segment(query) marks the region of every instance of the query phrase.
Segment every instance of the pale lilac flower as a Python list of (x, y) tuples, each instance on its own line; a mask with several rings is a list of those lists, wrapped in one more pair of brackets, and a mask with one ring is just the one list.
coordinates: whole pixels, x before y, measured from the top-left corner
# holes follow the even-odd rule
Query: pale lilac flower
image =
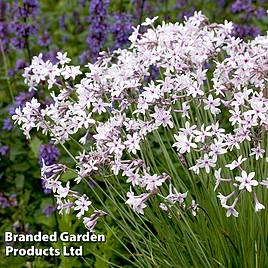
[(43, 160), (45, 159), (42, 159), (41, 176), (41, 177), (46, 176), (48, 175), (46, 174), (50, 174), (49, 178), (50, 177), (53, 177), (62, 172), (64, 172), (68, 169), (67, 168), (66, 166), (62, 164), (58, 164), (46, 165), (45, 161)]
[(268, 107), (263, 102), (259, 101), (252, 101), (251, 104), (252, 110), (245, 112), (245, 115), (253, 115), (253, 117), (255, 120), (259, 118), (260, 119), (264, 121), (266, 118), (266, 114)]
[(210, 156), (214, 156), (221, 155), (227, 153), (227, 149), (223, 147), (227, 146), (226, 145), (223, 140), (222, 138), (217, 139), (219, 140), (215, 139), (214, 140), (214, 144), (213, 142), (210, 146), (210, 150), (209, 154)]
[(251, 151), (253, 152), (248, 155), (253, 156), (255, 155), (255, 159), (258, 160), (259, 158), (263, 158), (263, 154), (265, 153), (265, 150), (260, 147), (260, 144), (257, 144), (259, 145), (255, 148), (252, 148)]
[(221, 139), (225, 137), (225, 129), (221, 128), (220, 127), (219, 122), (218, 120), (215, 124), (211, 124), (211, 134), (216, 137), (216, 138)]
[(146, 190), (151, 191), (151, 192), (154, 191), (165, 182), (168, 178), (169, 177), (165, 174), (161, 175), (153, 174), (155, 175), (151, 175), (145, 171), (144, 176), (141, 177), (141, 182), (142, 180), (141, 186), (144, 187), (146, 186)]
[(150, 194), (148, 193), (144, 193), (138, 196), (135, 196), (130, 187), (130, 191), (127, 194), (128, 199), (125, 203), (132, 207), (133, 210), (140, 214), (144, 214), (144, 208), (148, 207), (147, 206), (145, 203), (148, 199), (150, 196)]
[(163, 203), (160, 203), (159, 207), (164, 211), (167, 212), (168, 211), (168, 207)]
[(63, 214), (64, 211), (67, 214), (69, 214), (71, 209), (72, 208), (74, 207), (74, 203), (69, 200), (64, 200), (60, 198), (57, 198), (57, 202), (56, 200), (57, 206), (58, 211), (59, 209), (59, 214)]
[(139, 34), (140, 25), (139, 25), (135, 28), (136, 27), (132, 27), (133, 31), (129, 38), (129, 39), (132, 44), (132, 46), (136, 43), (138, 38)]
[(247, 191), (251, 192), (252, 190), (252, 186), (257, 186), (258, 184), (259, 183), (255, 180), (252, 180), (255, 175), (255, 172), (251, 172), (248, 174), (247, 175), (246, 171), (242, 170), (241, 175), (243, 176), (237, 176), (235, 177), (236, 181), (240, 182), (239, 189), (240, 190), (246, 188)]
[(241, 120), (241, 123), (245, 129), (249, 129), (254, 126), (258, 125), (257, 121), (253, 118), (253, 116), (249, 114), (249, 115), (244, 114), (244, 119)]
[(106, 112), (106, 108), (104, 108), (109, 106), (109, 104), (108, 103), (104, 103), (102, 99), (97, 100), (99, 101), (93, 103), (93, 107), (94, 107), (92, 111), (93, 112), (97, 112), (99, 114), (105, 113)]
[(168, 127), (173, 128), (174, 125), (172, 121), (171, 122), (172, 116), (171, 118), (170, 110), (167, 110), (167, 111), (161, 108), (155, 107), (155, 113), (151, 115), (154, 119), (155, 117), (155, 123), (158, 125), (163, 125), (165, 127), (170, 126)]
[[(147, 87), (144, 87), (144, 91), (141, 94), (141, 95), (146, 101), (148, 103), (152, 102), (160, 98), (161, 92), (160, 85), (155, 85), (154, 81), (151, 81), (150, 84), (149, 83)], [(155, 107), (156, 113), (159, 107)]]
[(181, 132), (186, 136), (191, 136), (193, 135), (193, 131), (196, 129), (196, 125), (192, 125), (192, 127), (188, 121), (186, 121), (185, 126), (184, 128), (180, 128), (180, 132)]
[(210, 172), (210, 168), (216, 166), (216, 160), (217, 160), (216, 156), (213, 156), (211, 159), (208, 154), (204, 154), (204, 157), (199, 159), (198, 161), (199, 163), (199, 167), (201, 168), (205, 168), (206, 173), (208, 174)]
[(94, 232), (97, 221), (99, 218), (104, 216), (108, 214), (107, 213), (101, 210), (95, 210), (91, 216), (89, 217), (83, 217), (83, 222), (85, 226), (90, 232)]
[(71, 60), (71, 59), (67, 57), (67, 53), (66, 51), (63, 55), (61, 52), (57, 52), (57, 56), (55, 57), (60, 61), (58, 62), (62, 65), (68, 64)]
[(213, 99), (213, 96), (210, 94), (207, 99), (204, 99), (204, 103), (206, 104), (204, 107), (205, 110), (210, 110), (210, 112), (214, 115), (218, 115), (216, 114), (220, 113), (220, 109), (216, 107), (220, 106), (220, 100), (219, 98)]
[(224, 165), (227, 167), (231, 170), (236, 169), (234, 168), (240, 167), (243, 162), (247, 160), (247, 158), (241, 158), (244, 156), (240, 155), (237, 160), (235, 160), (230, 164)]
[(78, 212), (77, 217), (80, 218), (83, 214), (84, 216), (85, 211), (88, 211), (88, 207), (93, 203), (87, 199), (89, 198), (85, 195), (84, 195), (79, 198), (79, 199), (75, 201), (75, 205), (74, 210), (79, 210), (79, 214)]
[(238, 198), (236, 198), (231, 206), (230, 206), (223, 204), (223, 206), (226, 210), (227, 208), (226, 216), (229, 217), (232, 215), (232, 216), (237, 217), (238, 217), (239, 213), (238, 212), (235, 208), (236, 204), (237, 204)]
[(58, 185), (60, 186), (57, 188), (57, 193), (59, 198), (66, 198), (68, 195), (70, 188), (70, 184), (69, 180), (66, 184), (66, 187), (63, 187), (62, 185)]
[(199, 209), (198, 205), (195, 200), (192, 200), (192, 202), (188, 209), (190, 209), (192, 213), (193, 216), (195, 217), (197, 214), (198, 209)]
[(217, 169), (219, 170), (215, 170), (214, 175), (216, 179), (215, 188), (214, 186), (214, 191), (216, 191), (216, 189), (217, 189), (219, 185), (222, 180), (221, 173), (222, 168)]
[(265, 206), (258, 201), (256, 193), (254, 193), (255, 208), (255, 211), (258, 212), (262, 210), (263, 209), (265, 209)]
[(264, 187), (268, 188), (268, 178), (267, 178), (263, 180), (258, 184), (265, 186)]
[(80, 171), (80, 175), (83, 177), (90, 175), (91, 173), (98, 170), (98, 160), (96, 159), (87, 159), (87, 161), (83, 162), (81, 161)]
[(80, 71), (80, 67), (78, 66), (65, 66), (61, 73), (61, 74), (64, 78), (64, 79), (68, 80), (66, 79), (72, 78), (74, 80), (76, 77), (77, 76), (81, 74), (82, 72)]
[(174, 203), (179, 202), (180, 205), (182, 205), (184, 201), (187, 196), (187, 192), (183, 193), (179, 193), (175, 187), (171, 184), (169, 186), (169, 195), (164, 199), (167, 199), (169, 202)]
[(83, 223), (87, 229), (91, 232), (94, 232), (95, 227), (97, 223), (97, 219), (99, 219), (93, 214), (95, 216), (88, 217), (84, 217), (83, 219)]
[(229, 111), (232, 115), (229, 119), (229, 121), (233, 124), (231, 125), (235, 125), (237, 123), (241, 123), (241, 111), (240, 111), (238, 106), (236, 106), (235, 105), (234, 110), (229, 110)]
[(220, 184), (220, 183), (224, 181), (224, 182), (228, 182), (232, 180), (230, 179), (223, 179), (221, 176), (221, 172), (222, 168), (217, 169), (219, 170), (215, 170), (214, 175), (216, 180), (214, 190), (215, 192), (216, 190)]
[(55, 175), (53, 176), (49, 176), (49, 177), (45, 175), (42, 175), (42, 179), (44, 183), (44, 187), (45, 189), (49, 189), (53, 191), (53, 193), (56, 193), (58, 189), (61, 185), (61, 182), (59, 180), (59, 176), (56, 177), (56, 179), (54, 179)]
[(128, 177), (127, 182), (131, 182), (133, 186), (141, 185), (141, 181), (142, 181), (141, 175), (138, 174), (138, 171), (134, 172), (133, 173), (133, 169), (128, 169), (123, 172), (123, 175)]
[(240, 148), (240, 141), (241, 141), (239, 137), (235, 135), (229, 134), (227, 134), (225, 138), (226, 142), (226, 146), (227, 145), (229, 150), (232, 151), (234, 150), (235, 147), (238, 151)]
[(127, 134), (127, 139), (124, 143), (125, 147), (128, 151), (134, 153), (132, 154), (136, 154), (138, 149), (139, 150), (140, 150), (140, 146), (139, 144), (141, 139), (137, 133), (132, 134), (134, 135)]
[(235, 193), (235, 191), (231, 192), (229, 195), (225, 196), (223, 194), (219, 193), (218, 194), (217, 196), (220, 200), (222, 207), (224, 204), (225, 206), (227, 202)]
[(200, 163), (197, 163), (197, 164), (189, 168), (189, 170), (193, 171), (194, 173), (198, 175), (200, 172)]
[(182, 111), (182, 117), (190, 118), (189, 115), (190, 106), (189, 106), (187, 102), (183, 102), (182, 104), (182, 108), (181, 113)]
[(212, 135), (211, 131), (209, 130), (211, 130), (211, 126), (204, 127), (206, 126), (202, 125), (200, 131), (198, 130), (194, 130), (194, 135), (196, 136), (195, 138), (195, 142), (200, 142), (204, 143), (206, 138), (207, 137), (211, 137)]
[(146, 21), (141, 24), (143, 26), (149, 26), (154, 24), (154, 23), (158, 18), (158, 16), (157, 16), (151, 19), (149, 18), (147, 18), (144, 20)]
[(119, 155), (116, 155), (114, 161), (113, 161), (111, 169), (112, 169), (114, 175), (118, 175), (121, 168), (121, 160)]
[(191, 97), (195, 98), (199, 96), (203, 96), (204, 94), (204, 92), (198, 83), (196, 81), (192, 83), (192, 85), (191, 83), (187, 89), (187, 95), (189, 96), (193, 96)]
[(106, 143), (107, 147), (108, 145), (109, 151), (110, 154), (115, 153), (117, 155), (121, 155), (123, 150), (125, 147), (125, 145), (123, 144), (121, 139), (120, 138), (118, 139), (114, 139), (113, 141), (109, 142)]
[(176, 141), (173, 145), (173, 147), (177, 147), (178, 150), (180, 154), (182, 154), (186, 152), (190, 153), (192, 147), (193, 148), (197, 148), (197, 146), (196, 144), (192, 142), (192, 138), (187, 138), (187, 136), (181, 133), (179, 133), (179, 135), (174, 134)]

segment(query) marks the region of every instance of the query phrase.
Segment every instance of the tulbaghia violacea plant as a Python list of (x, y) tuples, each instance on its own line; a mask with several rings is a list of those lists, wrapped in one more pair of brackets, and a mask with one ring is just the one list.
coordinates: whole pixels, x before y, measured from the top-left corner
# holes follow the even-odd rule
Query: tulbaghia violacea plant
[[(173, 185), (177, 178), (167, 173), (153, 174), (150, 167), (142, 157), (142, 144), (148, 141), (148, 136), (152, 133), (166, 129), (174, 140), (170, 140), (171, 150), (176, 149), (181, 168), (187, 168), (193, 178), (197, 178), (202, 174), (215, 174), (215, 191), (222, 187), (223, 193), (218, 193), (219, 200), (227, 215), (239, 216), (235, 207), (244, 193), (251, 192), (256, 204), (256, 212), (265, 207), (258, 201), (255, 189), (262, 186), (268, 187), (268, 179), (264, 175), (266, 171), (265, 152), (266, 132), (268, 127), (266, 80), (268, 68), (268, 39), (265, 35), (247, 43), (231, 36), (232, 23), (212, 24), (199, 11), (183, 23), (164, 23), (155, 28), (154, 23), (157, 18), (147, 19), (141, 26), (147, 29), (140, 33), (140, 26), (136, 27), (129, 38), (131, 44), (129, 49), (119, 49), (110, 55), (102, 53), (96, 63), (85, 65), (88, 71), (84, 76), (79, 66), (69, 65), (70, 61), (66, 54), (58, 53), (58, 63), (44, 62), (41, 55), (34, 57), (31, 65), (25, 68), (24, 77), (29, 90), (38, 90), (38, 86), (46, 84), (51, 91), (53, 103), (42, 109), (37, 99), (33, 98), (23, 109), (17, 108), (13, 119), (20, 125), (26, 137), (30, 138), (30, 131), (35, 128), (50, 136), (55, 143), (59, 143), (66, 149), (64, 143), (76, 137), (77, 142), (89, 149), (83, 150), (76, 156), (68, 152), (71, 158), (76, 164), (76, 184), (91, 177), (105, 168), (110, 170), (116, 176), (122, 174), (131, 185), (126, 197), (126, 203), (137, 213), (143, 214), (149, 199), (156, 197), (163, 199), (159, 205), (165, 214), (175, 205), (183, 211), (190, 211), (195, 216), (199, 206), (194, 199), (186, 205), (187, 192), (182, 193)], [(69, 181), (65, 186), (60, 180), (61, 175), (69, 168), (59, 163), (48, 166), (43, 163), (42, 176), (47, 188), (51, 189), (56, 196), (59, 210), (69, 212), (71, 208), (78, 212), (77, 217), (82, 217), (87, 228), (92, 231), (99, 217), (107, 214), (96, 208), (90, 218), (84, 214), (94, 206), (86, 195), (71, 190)], [(160, 71), (160, 79), (154, 80), (148, 79), (152, 66)], [(165, 197), (160, 189), (169, 185), (169, 193)]]

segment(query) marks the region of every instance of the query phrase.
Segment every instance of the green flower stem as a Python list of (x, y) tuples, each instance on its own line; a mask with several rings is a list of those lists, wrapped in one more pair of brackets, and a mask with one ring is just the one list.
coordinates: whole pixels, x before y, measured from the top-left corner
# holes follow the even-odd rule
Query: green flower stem
[(0, 48), (3, 60), (4, 67), (6, 79), (8, 86), (8, 88), (10, 96), (12, 102), (14, 102), (14, 96), (10, 81), (8, 74), (8, 69), (7, 60), (3, 47), (1, 41), (0, 44)]

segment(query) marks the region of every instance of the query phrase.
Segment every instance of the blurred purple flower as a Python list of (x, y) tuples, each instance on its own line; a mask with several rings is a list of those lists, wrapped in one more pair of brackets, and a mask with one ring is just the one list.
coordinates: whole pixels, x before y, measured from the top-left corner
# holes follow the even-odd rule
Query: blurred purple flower
[(43, 164), (43, 160), (45, 163), (45, 165), (51, 165), (55, 163), (58, 159), (60, 153), (57, 147), (56, 147), (51, 143), (47, 143), (49, 144), (41, 144), (39, 150), (39, 162), (42, 167)]
[(38, 40), (38, 44), (43, 47), (45, 47), (49, 46), (51, 42), (51, 38), (49, 33), (46, 31), (45, 30), (41, 36), (40, 36)]
[(47, 52), (42, 51), (43, 55), (42, 59), (45, 61), (49, 60), (50, 61), (54, 64), (56, 64), (58, 61), (58, 59), (56, 58), (58, 50), (56, 49), (52, 49), (54, 50), (51, 50)]
[(36, 16), (39, 12), (39, 1), (35, 0), (23, 0), (21, 4), (17, 1), (14, 1), (11, 9), (10, 14), (12, 14), (12, 19), (8, 25), (8, 32), (11, 36), (10, 42), (13, 47), (17, 49), (22, 49), (27, 48), (29, 51), (28, 42), (28, 37), (37, 35), (37, 23), (34, 24), (34, 20)]
[(26, 102), (31, 100), (35, 93), (36, 92), (32, 91), (30, 92), (21, 92), (16, 96), (15, 97), (15, 105), (13, 105), (8, 108), (8, 111), (10, 115), (14, 115), (15, 111), (16, 108), (20, 106), (22, 108), (24, 107)]
[(55, 211), (55, 206), (51, 205), (49, 205), (43, 209), (43, 213), (46, 214), (44, 215), (48, 217), (49, 216)]
[(66, 28), (66, 14), (64, 13), (63, 15), (59, 16), (58, 22), (59, 24), (59, 28), (62, 29)]
[(39, 1), (37, 0), (23, 0), (22, 6), (18, 7), (18, 14), (17, 14), (19, 17), (26, 18), (32, 15), (37, 15), (39, 11)]
[[(132, 17), (136, 18), (136, 23), (142, 23), (142, 21), (145, 14), (146, 17), (150, 17), (156, 14), (157, 10), (156, 5), (145, 0), (131, 0), (131, 2), (133, 6), (134, 16)], [(160, 5), (163, 5), (163, 3), (160, 3)]]
[[(262, 19), (267, 14), (265, 9), (264, 8), (260, 6), (256, 6), (252, 5), (252, 1), (248, 0), (236, 0), (231, 6), (231, 12), (236, 13), (243, 13), (242, 15), (242, 19), (245, 21), (249, 20), (250, 18), (255, 17), (258, 19)], [(261, 3), (260, 4), (261, 6)]]
[(8, 76), (11, 77), (15, 74), (15, 71), (13, 69), (9, 69), (8, 72)]
[(83, 7), (86, 5), (87, 0), (79, 0), (79, 4)]
[(5, 22), (1, 21), (0, 21), (0, 43), (1, 41), (2, 45), (6, 45), (8, 43), (7, 34), (7, 24)]
[(222, 8), (225, 6), (225, 0), (217, 0), (218, 5)]
[(255, 9), (254, 13), (257, 19), (261, 19), (265, 16), (267, 15), (267, 11), (263, 8), (261, 7), (259, 7)]
[(114, 38), (114, 43), (115, 41), (114, 47), (117, 48), (115, 49), (120, 48), (128, 43), (128, 38), (133, 30), (132, 27), (133, 24), (131, 15), (126, 13), (116, 13), (112, 15), (113, 23), (112, 22), (109, 31), (113, 34)]
[(177, 9), (182, 8), (188, 7), (186, 6), (189, 4), (189, 0), (178, 0), (176, 5), (175, 8), (179, 8)]
[(3, 49), (6, 50), (8, 42), (7, 34), (8, 32), (8, 25), (6, 21), (6, 15), (8, 11), (9, 13), (9, 4), (4, 0), (0, 0), (0, 41), (3, 46)]
[(4, 195), (1, 191), (0, 194), (0, 206), (3, 208), (10, 207), (10, 204), (8, 198), (5, 196)]
[(15, 97), (15, 101), (16, 107), (20, 107), (18, 106), (24, 107), (24, 106), (26, 102), (31, 100), (35, 93), (32, 91), (30, 92), (21, 92), (16, 96)]
[(27, 64), (24, 60), (20, 59), (19, 59), (16, 61), (15, 70), (19, 70), (24, 69), (27, 65)]
[(37, 34), (37, 30), (36, 26), (26, 23), (21, 23), (17, 21), (13, 22), (12, 21), (9, 25), (9, 33), (13, 35), (13, 36), (11, 39), (11, 43), (13, 47), (17, 48), (22, 49), (26, 47), (26, 42), (28, 37), (32, 35), (36, 35)]
[(81, 22), (80, 16), (80, 12), (76, 11), (73, 11), (73, 15), (72, 13), (73, 17), (72, 22), (73, 22), (77, 33), (78, 33), (82, 32), (84, 28)]
[(8, 117), (9, 118), (5, 118), (3, 122), (3, 125), (2, 129), (7, 131), (11, 131), (13, 129), (13, 125), (10, 118)]
[(235, 13), (244, 12), (244, 11), (248, 12), (252, 11), (251, 1), (245, 0), (236, 0), (231, 6), (231, 12)]
[(177, 16), (177, 19), (180, 20), (184, 20), (185, 17), (188, 18), (194, 14), (195, 9), (192, 5), (188, 10), (184, 10), (179, 12)]
[(103, 47), (107, 37), (108, 33), (108, 14), (109, 0), (91, 0), (89, 7), (89, 19), (90, 23), (89, 30), (89, 34), (86, 40), (88, 47), (87, 51), (81, 54), (80, 58), (80, 62), (83, 64), (90, 60), (94, 62), (97, 58), (99, 53)]
[(9, 194), (9, 200), (10, 206), (16, 206), (17, 205), (17, 201), (16, 196), (17, 198), (16, 194)]
[(0, 147), (0, 156), (4, 156), (7, 155), (7, 154), (9, 150), (9, 149), (8, 145), (4, 145)]
[(234, 26), (232, 34), (233, 36), (241, 38), (250, 37), (255, 37), (259, 35), (260, 33), (260, 29), (256, 26), (242, 25), (234, 24)]

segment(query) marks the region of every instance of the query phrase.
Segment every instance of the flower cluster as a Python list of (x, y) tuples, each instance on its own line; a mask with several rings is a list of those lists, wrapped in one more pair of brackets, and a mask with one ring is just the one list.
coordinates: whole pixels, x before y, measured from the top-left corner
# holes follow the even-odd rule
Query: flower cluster
[(259, 35), (260, 33), (260, 29), (256, 26), (249, 25), (249, 22), (252, 18), (253, 20), (255, 19), (259, 20), (265, 17), (266, 13), (266, 11), (262, 4), (256, 6), (254, 2), (255, 1), (243, 0), (235, 0), (230, 6), (230, 11), (235, 14), (240, 16), (242, 24), (241, 23), (237, 24), (235, 24), (233, 30), (233, 34), (237, 37), (243, 38), (248, 37), (255, 37)]
[[(74, 137), (82, 145), (88, 145), (76, 157), (70, 154), (76, 165), (76, 184), (97, 174), (101, 175), (103, 170), (111, 170), (114, 176), (123, 175), (131, 185), (125, 202), (137, 213), (143, 214), (148, 202), (156, 196), (164, 201), (159, 205), (165, 212), (173, 205), (184, 211), (191, 210), (195, 216), (198, 206), (195, 201), (188, 207), (184, 202), (187, 193), (180, 193), (175, 187), (177, 179), (166, 173), (155, 174), (143, 157), (143, 144), (148, 143), (151, 133), (160, 133), (165, 129), (174, 135), (175, 142), (169, 141), (177, 149), (181, 166), (188, 167), (195, 177), (215, 172), (216, 182), (216, 189), (228, 181), (234, 189), (227, 197), (219, 194), (221, 204), (227, 211), (227, 216), (238, 215), (235, 207), (243, 193), (250, 192), (259, 185), (267, 186), (267, 180), (260, 181), (255, 179), (256, 172), (249, 172), (240, 165), (248, 161), (257, 161), (258, 165), (263, 165), (264, 153), (263, 138), (267, 137), (266, 133), (268, 121), (266, 92), (267, 54), (268, 37), (264, 36), (247, 43), (232, 36), (232, 23), (210, 24), (205, 16), (200, 12), (195, 12), (194, 16), (186, 19), (184, 23), (163, 23), (155, 28), (154, 23), (157, 18), (148, 19), (141, 25), (148, 29), (140, 34), (140, 26), (136, 27), (129, 38), (131, 44), (129, 49), (119, 49), (110, 54), (103, 52), (96, 63), (87, 65), (88, 71), (84, 77), (77, 66), (68, 65), (70, 61), (66, 54), (58, 53), (56, 64), (43, 61), (41, 56), (34, 58), (31, 65), (25, 69), (24, 78), (30, 90), (38, 90), (39, 85), (46, 85), (51, 91), (53, 102), (43, 108), (35, 97), (22, 109), (18, 108), (13, 118), (21, 127), (28, 139), (33, 128), (40, 130), (45, 134), (49, 133), (55, 143), (63, 144)], [(56, 196), (59, 210), (69, 212), (71, 208), (78, 212), (77, 217), (82, 217), (88, 229), (93, 230), (97, 219), (106, 213), (95, 209), (90, 218), (83, 216), (93, 205), (85, 195), (71, 190), (69, 181), (64, 187), (59, 179), (68, 167), (60, 164), (43, 165), (42, 169), (43, 179)], [(150, 79), (150, 72), (154, 65), (160, 72), (158, 80)], [(170, 186), (169, 194), (163, 195), (167, 182)], [(254, 200), (259, 211), (261, 207), (254, 193)], [(226, 205), (230, 198), (234, 198), (232, 205)], [(235, 160), (231, 164), (226, 160)], [(241, 156), (237, 160), (234, 155)], [(232, 174), (229, 170), (236, 170)]]
[[(266, 176), (261, 172), (258, 173), (258, 180), (256, 180), (256, 172), (247, 173), (245, 167), (256, 161), (256, 165), (252, 167), (254, 171), (257, 166), (261, 171), (265, 166), (267, 161), (262, 161), (266, 152), (265, 147), (267, 135), (268, 124), (267, 91), (266, 87), (267, 67), (267, 45), (268, 39), (266, 35), (247, 43), (239, 39), (230, 38), (226, 44), (224, 51), (225, 57), (223, 61), (215, 61), (215, 69), (213, 75), (211, 88), (200, 97), (199, 101), (195, 100), (191, 102), (204, 107), (204, 109), (210, 112), (206, 120), (208, 124), (202, 124), (199, 128), (196, 124), (191, 124), (187, 121), (184, 128), (174, 137), (177, 141), (174, 145), (180, 153), (196, 151), (202, 154), (197, 158), (195, 164), (190, 169), (198, 175), (202, 169), (205, 169), (206, 173), (210, 173), (213, 168), (221, 167), (215, 171), (216, 184), (215, 189), (217, 189), (221, 182), (227, 182), (231, 183), (234, 191), (226, 196), (219, 194), (222, 206), (227, 209), (227, 216), (233, 215), (238, 216), (235, 206), (245, 191), (252, 192), (252, 189), (258, 185), (267, 187), (267, 178), (259, 176)], [(227, 157), (223, 158), (225, 154), (231, 155), (234, 151), (238, 158), (230, 163), (223, 164)], [(260, 204), (255, 193), (253, 195), (255, 202), (255, 210), (258, 211), (265, 206)], [(218, 114), (224, 111), (228, 112), (228, 117), (223, 118)], [(236, 197), (231, 206), (227, 205), (227, 201), (232, 197)], [(232, 172), (222, 169), (223, 165)], [(234, 176), (237, 172), (239, 176)], [(221, 175), (224, 171), (225, 176)], [(223, 128), (220, 127), (228, 124)]]
[(29, 45), (28, 40), (31, 35), (37, 35), (38, 30), (32, 20), (35, 19), (36, 15), (38, 14), (39, 8), (39, 1), (37, 0), (23, 0), (22, 4), (21, 5), (15, 2), (12, 7), (13, 18), (14, 18), (9, 24), (9, 33), (11, 36), (11, 43), (14, 48), (16, 48), (20, 49), (25, 48), (29, 49), (28, 47)]
[(187, 192), (183, 193), (179, 193), (170, 183), (169, 190), (169, 194), (165, 197), (166, 203), (160, 203), (159, 207), (164, 211), (170, 214), (169, 212), (172, 208), (178, 204), (180, 208), (184, 211), (190, 210), (192, 212), (193, 216), (196, 216), (197, 214), (198, 208), (199, 210), (198, 205), (195, 200), (192, 200), (192, 203), (188, 206), (186, 205), (185, 200), (187, 196), (188, 193)]
[(81, 55), (81, 62), (85, 63), (90, 60), (96, 61), (94, 60), (96, 60), (99, 53), (103, 47), (107, 37), (108, 33), (108, 14), (109, 0), (94, 0), (90, 2), (89, 9), (89, 15), (90, 13), (89, 19), (90, 23), (89, 30), (89, 34), (86, 41), (88, 45), (88, 49)]
[[(77, 212), (77, 217), (80, 218), (88, 211), (92, 203), (86, 195), (82, 195), (77, 192), (70, 189), (70, 182), (68, 181), (64, 187), (61, 181), (60, 182), (60, 177), (62, 173), (66, 171), (67, 167), (61, 164), (55, 164), (46, 166), (44, 162), (43, 163), (41, 174), (41, 177), (44, 182), (45, 188), (51, 190), (54, 194), (57, 199), (57, 208), (60, 214), (65, 212), (66, 214), (70, 213), (70, 210), (73, 209)], [(105, 216), (107, 214), (100, 210), (95, 210), (90, 217), (83, 217), (84, 225), (91, 231), (93, 231), (95, 225), (99, 217)], [(48, 210), (43, 212), (48, 213)]]
[(8, 43), (7, 32), (8, 34), (8, 24), (6, 20), (7, 20), (7, 14), (10, 8), (10, 5), (4, 1), (2, 0), (0, 2), (0, 45), (2, 46), (3, 50), (6, 50)]
[(133, 20), (131, 15), (127, 13), (117, 13), (113, 14), (112, 18), (114, 22), (112, 24), (111, 22), (110, 30), (114, 37), (114, 47), (117, 48), (121, 48), (128, 43), (128, 38), (132, 31), (132, 20)]
[(95, 0), (90, 2), (89, 9), (89, 16), (88, 20), (90, 24), (88, 29), (89, 33), (86, 40), (88, 47), (80, 56), (80, 62), (84, 64), (90, 61), (95, 62), (100, 52), (103, 48), (109, 38), (107, 37), (111, 32), (114, 44), (113, 47), (114, 49), (121, 48), (128, 43), (128, 38), (132, 31), (132, 18), (131, 14), (122, 12), (114, 12), (113, 14), (109, 14), (108, 10), (109, 6), (109, 0)]

